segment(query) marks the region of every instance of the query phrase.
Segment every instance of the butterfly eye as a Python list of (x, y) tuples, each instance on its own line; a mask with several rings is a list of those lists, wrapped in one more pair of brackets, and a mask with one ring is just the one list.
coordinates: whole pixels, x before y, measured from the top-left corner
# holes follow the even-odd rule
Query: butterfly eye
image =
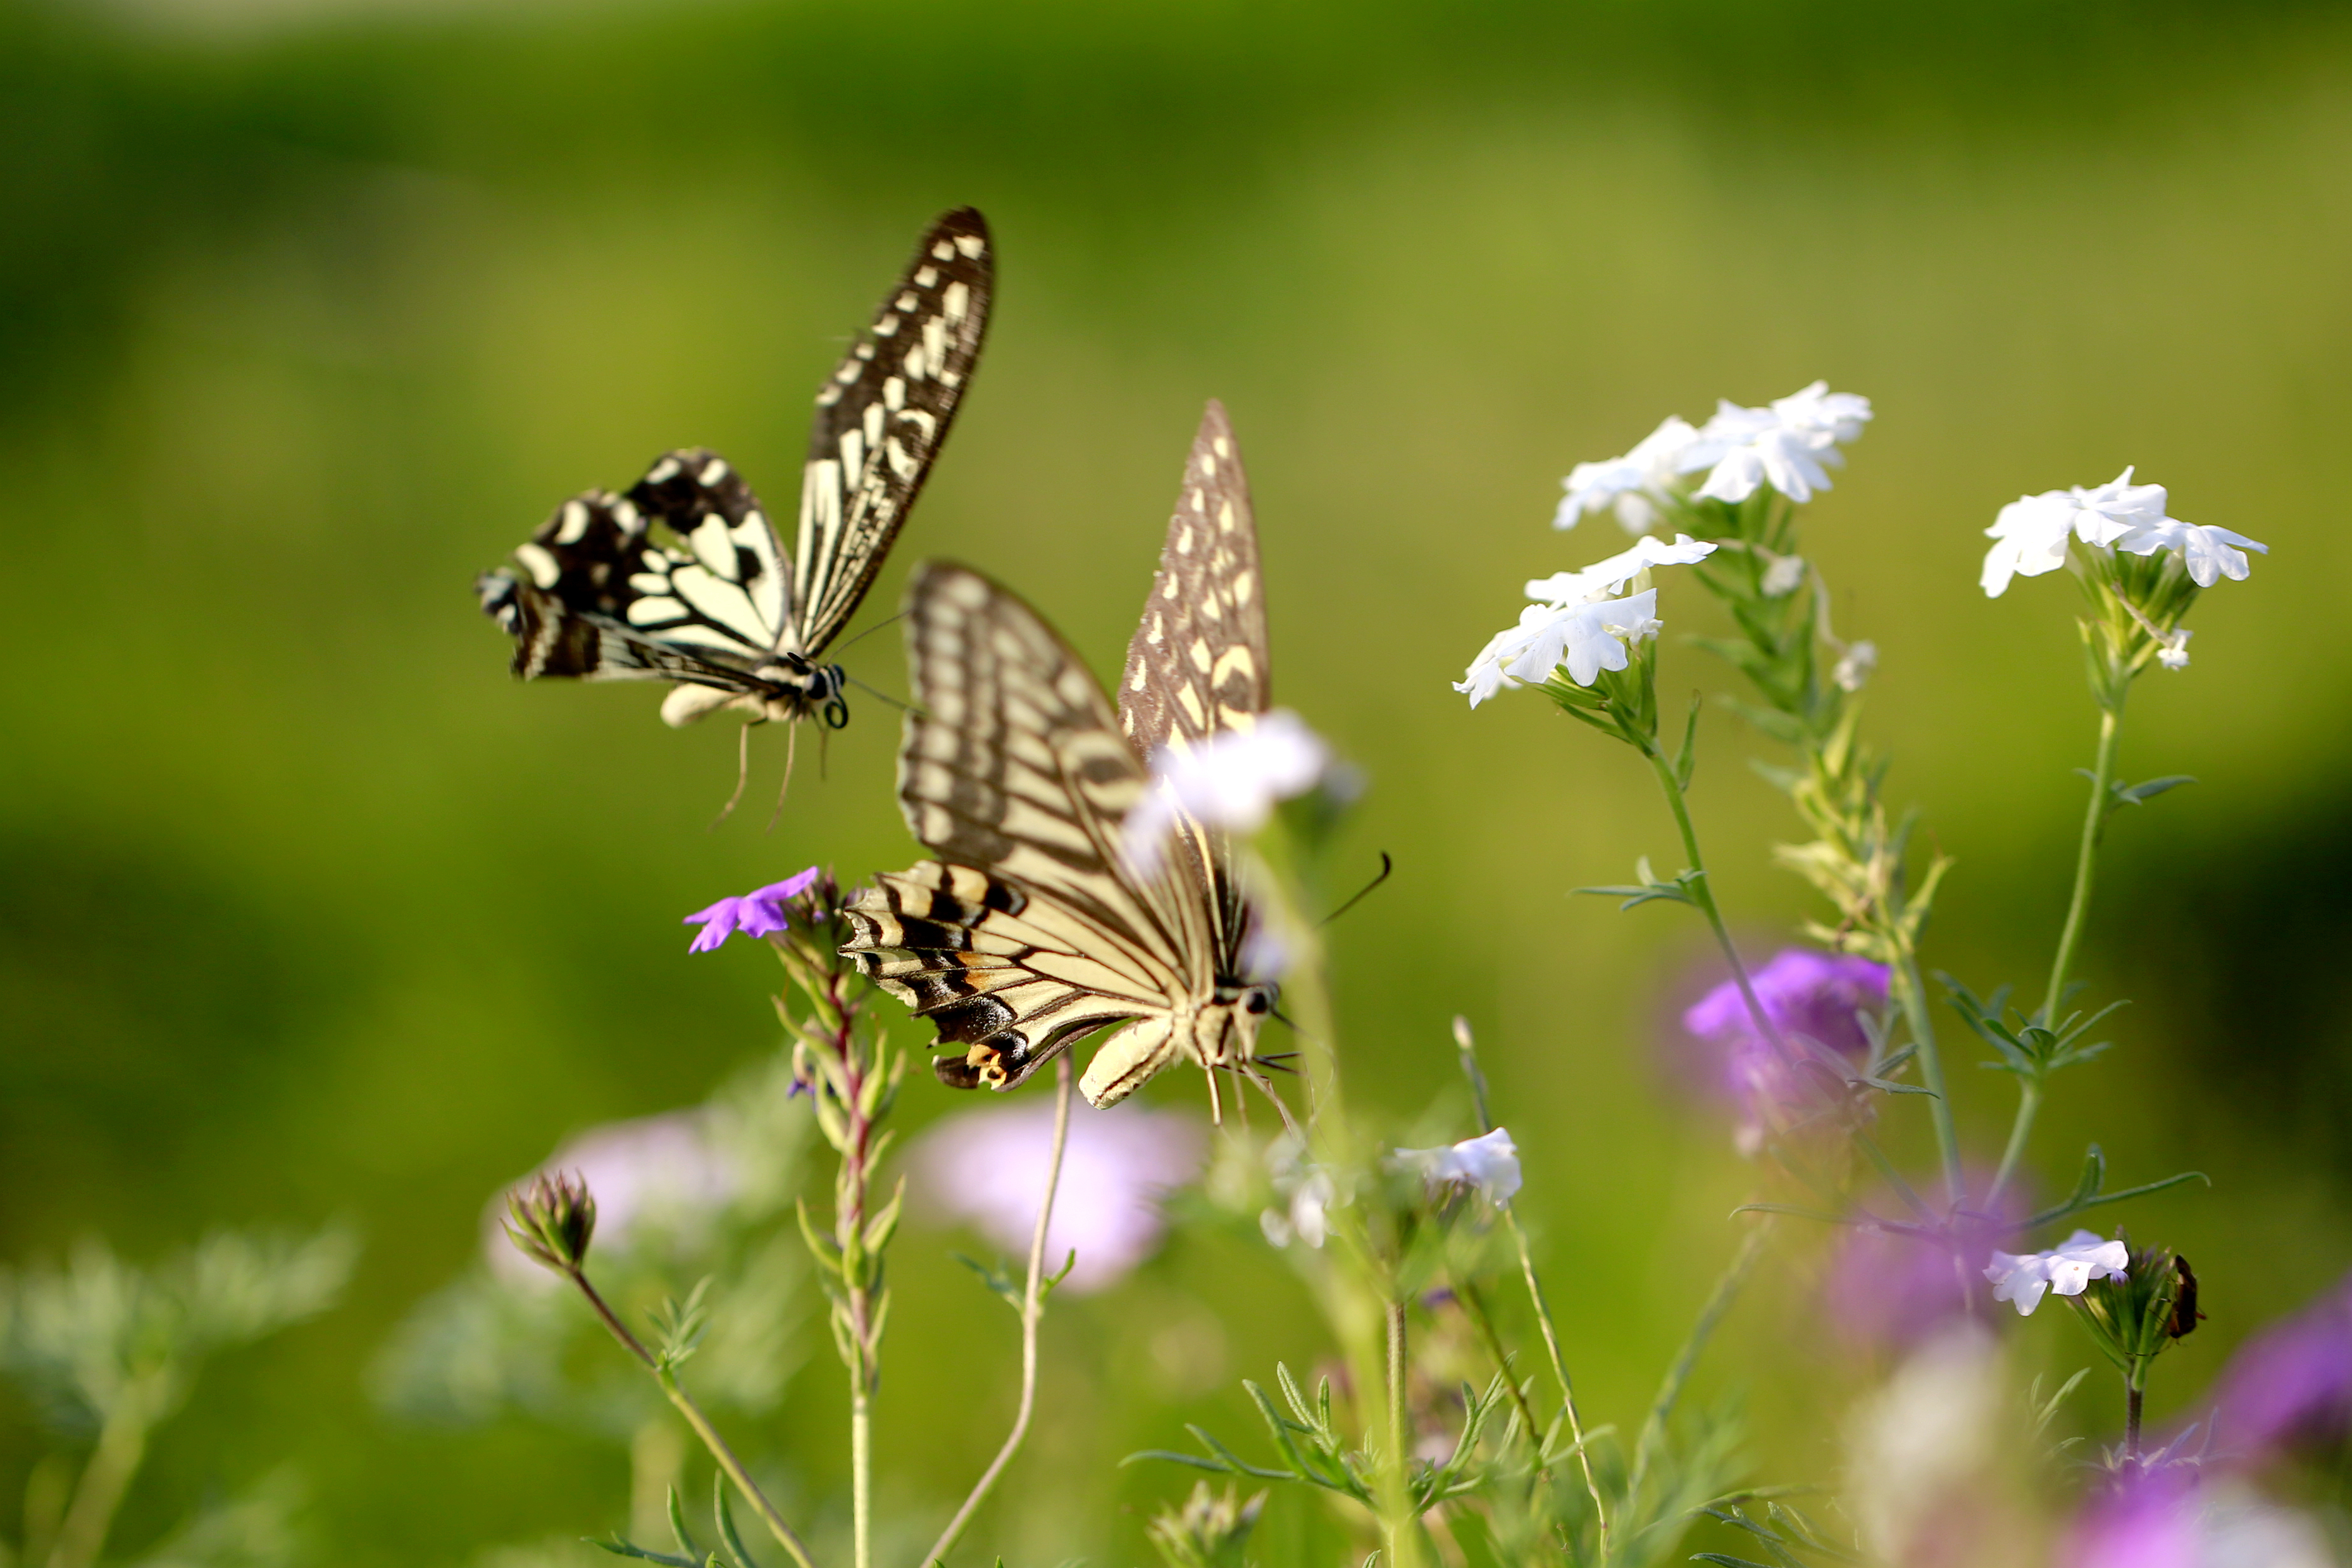
[(1260, 991), (1253, 991), (1248, 995), (1245, 1002), (1246, 1010), (1254, 1016), (1263, 1016), (1268, 1011), (1269, 1003), (1265, 994)]

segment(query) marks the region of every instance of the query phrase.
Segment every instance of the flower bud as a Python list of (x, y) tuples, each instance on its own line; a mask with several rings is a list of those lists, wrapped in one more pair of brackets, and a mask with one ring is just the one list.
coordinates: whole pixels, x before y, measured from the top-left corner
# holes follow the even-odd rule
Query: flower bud
[(584, 1180), (576, 1173), (541, 1173), (527, 1187), (509, 1194), (506, 1229), (509, 1238), (526, 1256), (558, 1273), (575, 1274), (584, 1262), (595, 1226), (595, 1202)]
[(1219, 1496), (1203, 1481), (1197, 1484), (1181, 1511), (1167, 1510), (1152, 1521), (1147, 1532), (1169, 1568), (1243, 1568), (1247, 1540), (1268, 1496), (1264, 1490), (1244, 1502), (1233, 1487)]

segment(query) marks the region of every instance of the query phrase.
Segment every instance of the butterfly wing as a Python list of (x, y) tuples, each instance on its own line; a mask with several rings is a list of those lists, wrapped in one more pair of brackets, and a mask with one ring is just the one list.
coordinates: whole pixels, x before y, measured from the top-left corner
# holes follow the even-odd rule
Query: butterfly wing
[(1011, 1088), (1076, 1038), (1134, 1019), (1138, 1047), (1168, 1054), (1174, 1010), (1206, 989), (1204, 915), (1197, 893), (1166, 876), (1141, 880), (1120, 852), (1121, 821), (1148, 786), (1145, 773), (1098, 685), (1074, 652), (1017, 596), (967, 568), (927, 563), (909, 588), (908, 640), (916, 707), (908, 712), (900, 752), (899, 796), (910, 830), (940, 858), (882, 879), (851, 903), (852, 952), (881, 984), (939, 1027), (938, 1044), (970, 1047), (964, 1060), (939, 1064), (949, 1082)]
[(832, 643), (868, 591), (950, 427), (981, 351), (993, 296), (993, 249), (987, 226), (979, 212), (965, 207), (945, 215), (928, 232), (876, 317), (819, 392), (804, 476), (793, 584), (798, 615), (791, 647), (814, 659)]
[[(1210, 401), (1197, 432), (1144, 615), (1130, 645), (1118, 695), (1120, 724), (1138, 752), (1146, 756), (1163, 745), (1189, 749), (1223, 731), (1249, 728), (1270, 706), (1270, 662), (1258, 546), (1246, 477), (1229, 419), (1219, 401)], [(1245, 906), (1221, 836), (1183, 816), (1174, 829), (1180, 858), (1210, 897), (1221, 975), (1235, 973), (1246, 920)]]

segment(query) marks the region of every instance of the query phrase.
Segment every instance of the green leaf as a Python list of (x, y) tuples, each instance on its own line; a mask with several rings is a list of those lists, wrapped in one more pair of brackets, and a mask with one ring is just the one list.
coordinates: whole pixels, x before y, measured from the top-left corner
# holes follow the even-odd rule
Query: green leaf
[(746, 1547), (732, 1519), (727, 1493), (727, 1481), (723, 1471), (714, 1469), (714, 1515), (718, 1530), (736, 1568), (759, 1568)]
[(971, 1270), (988, 1289), (1017, 1311), (1024, 1307), (1024, 1287), (1015, 1284), (1011, 1279), (1003, 1265), (990, 1266), (960, 1252), (951, 1252), (950, 1257)]
[(680, 1552), (686, 1557), (698, 1563), (704, 1554), (691, 1536), (677, 1489), (674, 1486), (667, 1489), (667, 1515)]
[(2167, 775), (2128, 786), (2118, 784), (2110, 787), (2116, 804), (2137, 805), (2145, 804), (2148, 800), (2182, 785), (2199, 782), (2192, 775)]
[(586, 1538), (591, 1544), (612, 1554), (662, 1564), (667, 1568), (702, 1568), (702, 1564), (695, 1559), (674, 1556), (646, 1549), (616, 1536), (608, 1541)]

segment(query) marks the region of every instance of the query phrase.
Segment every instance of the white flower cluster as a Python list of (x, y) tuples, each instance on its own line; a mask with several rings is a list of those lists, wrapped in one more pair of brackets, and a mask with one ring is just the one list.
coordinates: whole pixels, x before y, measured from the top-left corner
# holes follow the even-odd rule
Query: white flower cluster
[[(2210, 587), (2222, 577), (2242, 581), (2250, 574), (2247, 550), (2267, 554), (2267, 546), (2225, 529), (2190, 524), (2167, 516), (2168, 494), (2161, 485), (2134, 484), (2129, 466), (2114, 480), (2095, 488), (2075, 487), (2022, 498), (2003, 507), (1986, 535), (1995, 541), (1985, 559), (1979, 582), (1988, 596), (2000, 597), (2014, 577), (2043, 574), (2065, 564), (2070, 541), (2147, 557), (2168, 549), (2179, 552), (2190, 577), (2200, 588)], [(2158, 656), (2168, 668), (2179, 668), (2188, 663), (2183, 632)]]
[(1563, 664), (1576, 685), (1591, 686), (1601, 671), (1627, 668), (1630, 645), (1655, 635), (1663, 624), (1655, 616), (1655, 589), (1649, 588), (1621, 597), (1622, 591), (1655, 565), (1694, 563), (1713, 552), (1717, 546), (1682, 534), (1671, 545), (1646, 535), (1629, 549), (1580, 571), (1527, 582), (1525, 591), (1533, 601), (1516, 624), (1493, 637), (1453, 689), (1468, 696), (1474, 708), (1507, 687), (1544, 680)]
[(2033, 1255), (2014, 1255), (1995, 1251), (1982, 1274), (1994, 1284), (1994, 1300), (2013, 1301), (2020, 1315), (2031, 1315), (2049, 1290), (2063, 1296), (2079, 1296), (2092, 1279), (2126, 1277), (2130, 1254), (2125, 1241), (2105, 1239), (2085, 1229), (2077, 1229), (2058, 1247)]
[(1867, 397), (1829, 392), (1826, 382), (1818, 381), (1760, 409), (1719, 401), (1717, 414), (1702, 427), (1672, 416), (1627, 454), (1605, 461), (1580, 463), (1563, 482), (1565, 494), (1554, 519), (1555, 528), (1570, 529), (1586, 514), (1609, 510), (1630, 533), (1643, 533), (1678, 498), (1686, 475), (1707, 471), (1693, 495), (1736, 504), (1746, 500), (1763, 484), (1801, 504), (1832, 485), (1826, 468), (1843, 466), (1840, 445), (1853, 442), (1873, 416)]
[(1307, 1160), (1302, 1140), (1287, 1131), (1268, 1146), (1267, 1158), (1275, 1192), (1282, 1206), (1264, 1208), (1259, 1216), (1261, 1231), (1273, 1247), (1286, 1247), (1294, 1238), (1319, 1250), (1329, 1232), (1329, 1210), (1343, 1201), (1329, 1172)]

